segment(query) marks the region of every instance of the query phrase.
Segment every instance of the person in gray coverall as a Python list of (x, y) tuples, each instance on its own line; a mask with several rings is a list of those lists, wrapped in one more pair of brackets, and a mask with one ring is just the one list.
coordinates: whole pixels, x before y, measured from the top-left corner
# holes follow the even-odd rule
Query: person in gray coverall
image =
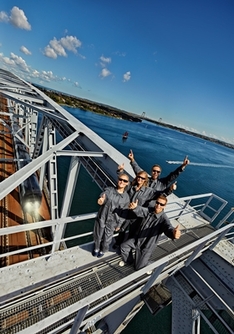
[[(184, 171), (185, 168), (189, 163), (187, 156), (186, 156), (181, 166), (180, 166), (172, 172), (167, 176), (163, 178), (159, 178), (160, 174), (161, 174), (162, 168), (157, 164), (153, 165), (151, 171), (151, 176), (149, 179), (149, 187), (154, 189), (156, 191), (163, 191), (178, 177), (180, 173)], [(134, 158), (134, 155), (131, 149), (128, 158), (130, 159), (130, 163), (133, 169), (135, 174), (136, 174), (141, 171), (142, 171), (142, 169), (137, 163)]]
[[(122, 243), (120, 247), (122, 260), (119, 262), (119, 266), (123, 266), (127, 263), (132, 264), (134, 261), (134, 266), (136, 270), (138, 270), (148, 265), (152, 253), (156, 246), (159, 236), (163, 233), (168, 237), (172, 239), (179, 239), (181, 235), (178, 224), (175, 229), (171, 224), (168, 217), (164, 211), (167, 201), (167, 197), (163, 195), (159, 195), (155, 203), (155, 207), (150, 207), (146, 208), (138, 206), (136, 201), (135, 203), (131, 203), (130, 208), (134, 211), (136, 215), (140, 217), (144, 217), (138, 229), (133, 237)], [(133, 251), (135, 251), (135, 260), (133, 255)]]
[[(138, 201), (138, 206), (146, 206), (145, 204), (153, 199), (155, 193), (153, 189), (148, 187), (148, 175), (145, 171), (141, 170), (136, 176), (134, 180), (124, 189), (128, 194), (131, 202)], [(114, 244), (114, 248), (118, 248), (123, 241), (125, 237), (125, 233), (129, 226), (131, 231), (134, 231), (135, 225), (137, 224), (138, 218), (133, 211), (134, 210), (129, 210), (125, 221), (121, 227), (119, 234), (116, 238), (116, 243)], [(120, 177), (123, 172), (123, 164), (118, 167), (117, 173)]]
[[(135, 179), (124, 189), (128, 192), (130, 199), (130, 204), (137, 201), (139, 206), (144, 207), (148, 207), (149, 203), (162, 193), (166, 196), (170, 194), (177, 188), (175, 183), (161, 191), (156, 190), (148, 186), (149, 179), (146, 171), (140, 170), (136, 175)], [(123, 224), (120, 230), (119, 234), (116, 238), (116, 241), (113, 248), (118, 248), (123, 241), (124, 241), (125, 237), (131, 238), (143, 218), (137, 216), (133, 210), (129, 210), (126, 221)], [(117, 172), (119, 176), (124, 170), (124, 164), (118, 166), (118, 170)], [(129, 233), (127, 236), (126, 232), (129, 227)]]
[(98, 204), (101, 206), (98, 212), (97, 217), (95, 221), (93, 234), (94, 244), (93, 256), (101, 257), (109, 250), (109, 246), (112, 240), (114, 232), (119, 230), (122, 224), (125, 220), (127, 216), (128, 206), (130, 201), (129, 196), (125, 189), (129, 182), (129, 178), (127, 174), (121, 174), (118, 178), (118, 182), (116, 187), (107, 187), (103, 193), (102, 192), (98, 200)]

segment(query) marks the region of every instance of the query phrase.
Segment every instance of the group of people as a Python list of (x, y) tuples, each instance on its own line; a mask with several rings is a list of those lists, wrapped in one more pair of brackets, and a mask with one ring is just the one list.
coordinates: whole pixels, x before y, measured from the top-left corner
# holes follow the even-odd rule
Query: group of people
[(136, 176), (131, 183), (129, 177), (124, 171), (124, 164), (120, 165), (117, 172), (118, 180), (116, 187), (108, 187), (103, 191), (98, 199), (98, 203), (100, 206), (94, 226), (93, 236), (94, 242), (93, 256), (102, 257), (108, 251), (115, 232), (119, 232), (115, 240), (114, 248), (119, 248), (122, 259), (118, 264), (123, 267), (126, 263), (130, 264), (134, 263), (135, 270), (138, 270), (148, 265), (152, 253), (155, 248), (159, 236), (163, 233), (168, 237), (172, 239), (179, 239), (181, 234), (178, 224), (175, 229), (170, 222), (164, 210), (167, 203), (167, 196), (171, 194), (177, 187), (175, 180), (190, 162), (186, 156), (181, 166), (162, 179), (160, 176), (162, 170), (159, 164), (152, 165), (151, 176), (139, 166), (135, 160), (131, 149), (128, 158)]

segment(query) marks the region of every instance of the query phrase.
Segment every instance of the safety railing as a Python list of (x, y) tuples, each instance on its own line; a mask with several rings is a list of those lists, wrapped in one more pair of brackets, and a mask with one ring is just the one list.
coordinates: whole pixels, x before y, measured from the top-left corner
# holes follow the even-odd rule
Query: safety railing
[[(180, 204), (180, 208), (173, 208), (173, 202), (168, 203), (167, 208), (168, 208), (166, 212), (170, 214), (170, 218), (178, 219), (182, 216), (195, 212), (197, 213), (207, 221), (211, 224), (217, 217), (226, 205), (228, 202), (220, 197), (212, 193), (203, 194), (190, 196), (189, 196), (176, 199), (176, 204)], [(201, 201), (207, 197), (207, 201), (205, 202)]]
[[(44, 249), (48, 247), (50, 252), (52, 247), (56, 241), (56, 243), (62, 243), (77, 239), (78, 240), (84, 237), (92, 236), (93, 231), (88, 232), (67, 237), (60, 239), (57, 238), (56, 232), (61, 225), (66, 228), (67, 224), (83, 222), (90, 219), (95, 219), (97, 212), (92, 213), (84, 214), (51, 220), (36, 222), (32, 224), (28, 225), (21, 225), (10, 227), (0, 229), (0, 237), (22, 232), (38, 230), (38, 229), (51, 228), (54, 232), (53, 236), (53, 240), (42, 244), (23, 248), (14, 250), (0, 254), (0, 258), (2, 258), (14, 255), (36, 250)], [(222, 204), (221, 205), (222, 209), (226, 205), (226, 201), (211, 193), (206, 194), (198, 195), (187, 197), (179, 198), (169, 203), (168, 203), (166, 212), (170, 218), (176, 219), (182, 216), (184, 217), (190, 213), (195, 212), (203, 215), (204, 209), (211, 203), (211, 199), (215, 198), (220, 200)], [(208, 197), (208, 200), (204, 203), (198, 205), (203, 208), (197, 212), (191, 204), (192, 200), (199, 200), (203, 199)], [(220, 207), (216, 212), (220, 213)], [(211, 222), (212, 220), (212, 216), (208, 221)], [(197, 203), (195, 203), (195, 207), (197, 208)], [(75, 230), (79, 230), (78, 228)]]

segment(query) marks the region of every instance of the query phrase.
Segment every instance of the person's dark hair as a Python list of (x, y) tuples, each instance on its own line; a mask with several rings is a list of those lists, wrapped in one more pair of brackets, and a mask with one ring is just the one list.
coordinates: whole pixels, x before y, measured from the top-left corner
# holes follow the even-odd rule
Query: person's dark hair
[(167, 197), (165, 195), (161, 194), (160, 195), (156, 197), (156, 201), (159, 199), (161, 199), (165, 201), (165, 203), (166, 205), (168, 200)]
[(151, 170), (155, 169), (153, 168), (155, 167), (159, 167), (161, 172), (162, 172), (162, 169), (160, 165), (156, 164), (152, 166)]
[(143, 171), (141, 171), (137, 173), (136, 176), (132, 182), (132, 185), (137, 185), (137, 177), (143, 175), (144, 175), (143, 177), (145, 178), (144, 182), (142, 186), (143, 186), (147, 187), (148, 185), (148, 176), (147, 172)]

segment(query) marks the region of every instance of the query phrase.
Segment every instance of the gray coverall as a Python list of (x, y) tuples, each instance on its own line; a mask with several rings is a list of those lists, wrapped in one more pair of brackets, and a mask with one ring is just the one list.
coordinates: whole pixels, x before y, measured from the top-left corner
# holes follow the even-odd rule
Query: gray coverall
[[(153, 189), (148, 187), (142, 186), (137, 192), (136, 190), (136, 186), (134, 186), (130, 185), (126, 190), (129, 195), (130, 201), (131, 202), (136, 202), (136, 200), (138, 200), (138, 204), (139, 206), (143, 206), (153, 198), (155, 193)], [(122, 226), (118, 236), (116, 238), (116, 244), (114, 245), (120, 245), (123, 241), (125, 237), (125, 233), (130, 224), (129, 233), (129, 238), (133, 234), (136, 228), (139, 224), (141, 220), (137, 217), (133, 211), (134, 210), (129, 210), (125, 221)]]
[[(142, 186), (137, 192), (136, 190), (136, 186), (129, 186), (126, 190), (128, 193), (130, 198), (130, 202), (136, 202), (136, 200), (138, 200), (138, 204), (136, 205), (140, 206), (147, 207), (152, 200), (162, 193), (162, 191), (156, 191), (155, 189), (148, 187)], [(141, 223), (142, 217), (137, 217), (134, 211), (135, 210), (129, 210), (127, 218), (123, 225), (122, 224), (121, 230), (119, 234), (116, 239), (116, 245), (120, 245), (124, 240), (125, 236), (125, 232), (129, 226), (129, 233), (128, 238), (131, 238), (134, 234), (140, 223)], [(170, 194), (172, 192), (169, 186), (168, 188), (164, 190), (164, 192), (166, 196)]]
[(94, 226), (93, 236), (95, 247), (95, 249), (100, 250), (104, 253), (109, 250), (109, 246), (112, 240), (113, 235), (116, 227), (120, 227), (125, 220), (127, 215), (129, 202), (129, 196), (127, 192), (119, 193), (115, 187), (109, 187), (100, 195), (101, 197), (104, 193), (106, 197), (104, 204), (100, 208), (97, 215)]
[[(167, 176), (166, 177), (154, 180), (150, 177), (149, 178), (149, 187), (153, 189), (155, 190), (153, 191), (163, 191), (178, 177), (181, 172), (183, 172), (182, 166), (179, 166), (177, 169), (172, 172)], [(135, 174), (136, 174), (141, 171), (142, 171), (142, 168), (138, 165), (136, 161), (134, 159), (134, 161), (130, 163), (132, 167)], [(165, 194), (168, 195), (169, 195), (169, 193)]]
[(137, 207), (134, 210), (136, 215), (144, 218), (135, 236), (122, 243), (120, 247), (121, 251), (121, 255), (124, 262), (133, 263), (134, 259), (133, 256), (132, 251), (135, 250), (135, 269), (138, 270), (148, 265), (150, 257), (157, 243), (159, 237), (163, 232), (168, 238), (174, 239), (174, 235), (173, 233), (174, 229), (164, 211), (158, 214), (154, 213), (154, 208), (150, 207), (150, 208)]

